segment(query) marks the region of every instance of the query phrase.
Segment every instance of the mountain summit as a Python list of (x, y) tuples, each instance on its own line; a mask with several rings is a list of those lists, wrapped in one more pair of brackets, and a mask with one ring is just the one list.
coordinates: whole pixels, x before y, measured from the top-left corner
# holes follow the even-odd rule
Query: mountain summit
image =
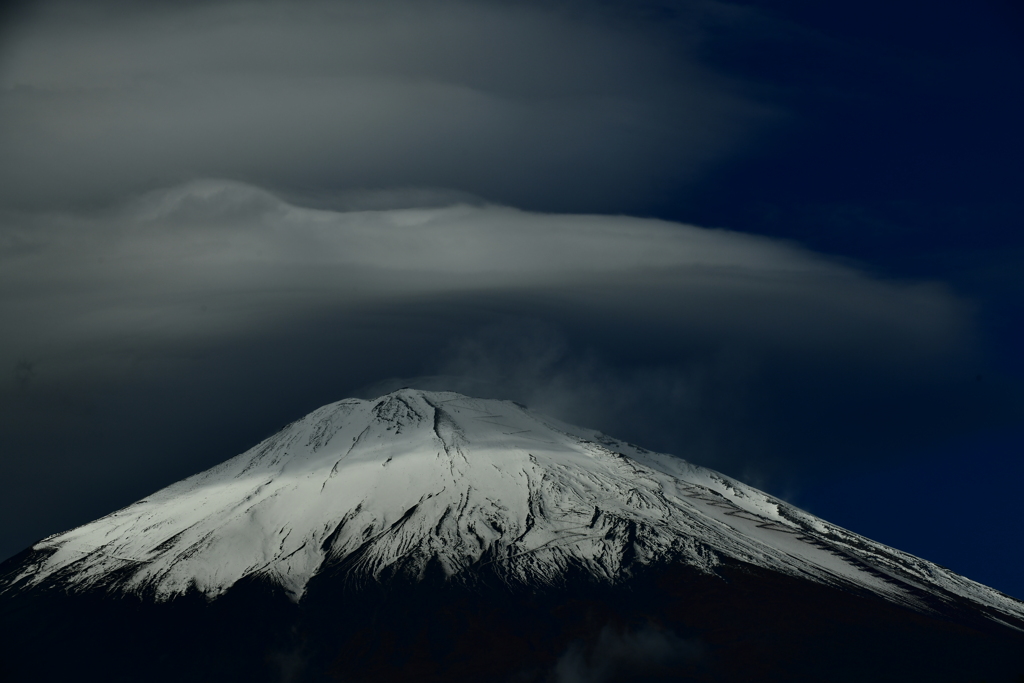
[(974, 628), (1010, 630), (1024, 628), (1024, 604), (939, 566), (844, 530), (715, 471), (536, 414), (514, 402), (475, 399), (453, 393), (404, 389), (373, 400), (348, 399), (322, 407), (244, 453), (96, 521), (43, 540), (2, 567), (0, 597), (48, 595), (129, 597), (143, 604), (179, 603), (200, 595), (210, 605), (232, 596), (235, 586), (257, 584), (285, 596), (297, 609), (319, 599), (309, 589), (317, 583), (355, 595), (397, 584), (414, 593), (417, 585), (461, 587), (465, 595), (484, 595), (496, 585), (506, 594), (535, 595), (539, 592), (631, 590), (638, 577), (666, 571), (686, 574), (689, 586), (749, 585), (754, 575), (764, 586), (753, 593), (812, 586), (822, 595), (856, 596), (899, 612), (960, 623), (967, 614)]

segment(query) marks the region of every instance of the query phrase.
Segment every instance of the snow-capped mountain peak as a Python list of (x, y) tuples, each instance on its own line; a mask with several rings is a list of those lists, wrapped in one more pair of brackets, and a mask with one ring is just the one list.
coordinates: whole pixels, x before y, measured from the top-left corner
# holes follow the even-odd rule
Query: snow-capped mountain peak
[(714, 471), (535, 414), (512, 402), (468, 398), (458, 394), (404, 389), (373, 400), (348, 399), (322, 407), (244, 453), (96, 521), (39, 542), (30, 562), (2, 588), (7, 591), (54, 582), (74, 591), (101, 587), (167, 599), (196, 589), (214, 599), (244, 577), (263, 577), (299, 601), (312, 577), (331, 570), (352, 581), (385, 580), (398, 574), (415, 580), (435, 570), (455, 581), (472, 582), (482, 571), (493, 572), (509, 583), (553, 585), (563, 581), (570, 570), (583, 570), (599, 582), (620, 582), (641, 567), (677, 561), (711, 574), (720, 562), (736, 561), (833, 586), (869, 592), (910, 607), (924, 608), (920, 595), (973, 601), (991, 615), (1024, 616), (1024, 604), (936, 565), (853, 534)]

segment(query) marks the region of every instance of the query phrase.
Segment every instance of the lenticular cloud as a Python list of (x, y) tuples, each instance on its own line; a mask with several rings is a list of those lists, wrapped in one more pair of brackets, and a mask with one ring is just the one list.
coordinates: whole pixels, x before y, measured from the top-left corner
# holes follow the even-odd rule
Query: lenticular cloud
[[(3, 291), (0, 306), (8, 314), (32, 301), (32, 311), (18, 311), (23, 327), (6, 336), (0, 349), (11, 366), (27, 348), (68, 359), (95, 342), (108, 357), (132, 345), (157, 344), (166, 339), (194, 343), (249, 334), (320, 314), (449, 301), (448, 315), (458, 320), (483, 307), (529, 302), (536, 314), (625, 326), (682, 339), (743, 339), (746, 343), (830, 353), (878, 354), (919, 364), (961, 349), (969, 326), (959, 302), (942, 290), (931, 286), (880, 281), (791, 244), (755, 236), (641, 218), (533, 213), (502, 206), (464, 204), (435, 208), (343, 212), (298, 206), (254, 186), (224, 181), (199, 181), (145, 195), (102, 213), (19, 215), (6, 232), (8, 248), (1, 253)], [(102, 345), (115, 338), (120, 346)]]

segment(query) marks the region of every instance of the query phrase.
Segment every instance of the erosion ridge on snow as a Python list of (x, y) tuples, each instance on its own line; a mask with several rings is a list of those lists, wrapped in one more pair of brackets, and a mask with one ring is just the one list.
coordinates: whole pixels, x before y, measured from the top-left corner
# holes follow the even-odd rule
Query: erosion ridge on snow
[(256, 575), (279, 585), (298, 602), (312, 576), (330, 567), (355, 582), (401, 575), (414, 579), (437, 567), (452, 580), (471, 582), (482, 570), (493, 572), (509, 583), (557, 585), (571, 569), (584, 569), (599, 581), (618, 582), (643, 565), (677, 561), (711, 574), (722, 561), (738, 561), (835, 587), (866, 591), (915, 609), (928, 609), (920, 596), (970, 600), (996, 620), (1000, 614), (1024, 619), (1024, 604), (939, 566), (844, 530), (717, 472), (536, 414), (513, 402), (476, 399), (453, 393), (404, 389), (374, 400), (348, 399), (324, 406), (235, 458), (172, 485), (103, 518), (38, 542), (29, 562), (0, 585), (0, 593), (50, 583), (73, 591), (99, 588), (144, 594), (162, 601), (195, 589), (214, 599), (244, 577)]

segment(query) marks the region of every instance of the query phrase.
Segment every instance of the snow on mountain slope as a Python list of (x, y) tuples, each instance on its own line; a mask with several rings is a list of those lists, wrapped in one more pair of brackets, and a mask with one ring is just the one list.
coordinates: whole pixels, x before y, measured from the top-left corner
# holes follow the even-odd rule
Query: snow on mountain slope
[(311, 578), (324, 567), (340, 567), (348, 579), (383, 579), (396, 574), (419, 578), (433, 564), (454, 580), (469, 580), (485, 566), (512, 584), (559, 584), (569, 568), (583, 568), (602, 581), (623, 581), (637, 565), (679, 561), (711, 574), (720, 562), (731, 559), (833, 586), (866, 590), (905, 605), (923, 609), (918, 589), (943, 599), (956, 596), (1006, 615), (1024, 619), (1024, 604), (928, 562), (841, 529), (714, 471), (534, 414), (515, 403), (406, 389), (369, 401), (350, 399), (324, 406), (241, 455), (91, 523), (48, 538), (34, 546), (33, 560), (7, 582), (7, 591), (54, 581), (74, 591), (95, 587), (148, 594), (161, 601), (194, 589), (215, 598), (245, 576), (259, 575), (281, 585), (297, 601)]

